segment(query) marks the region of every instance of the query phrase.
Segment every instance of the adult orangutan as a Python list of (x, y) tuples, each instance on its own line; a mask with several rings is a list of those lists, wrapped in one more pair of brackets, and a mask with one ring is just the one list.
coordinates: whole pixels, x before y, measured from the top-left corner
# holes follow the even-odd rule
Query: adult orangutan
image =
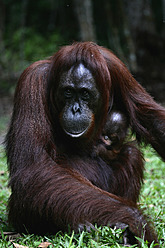
[[(9, 131), (6, 138), (6, 148), (10, 173), (10, 186), (12, 191), (9, 202), (9, 220), (18, 232), (43, 233), (54, 233), (59, 230), (68, 231), (68, 226), (75, 231), (81, 230), (85, 225), (88, 230), (93, 224), (122, 227), (127, 227), (127, 241), (132, 244), (137, 242), (134, 236), (142, 237), (150, 243), (153, 241), (158, 242), (155, 232), (137, 207), (137, 202), (143, 178), (143, 171), (144, 167), (141, 153), (135, 145), (122, 139), (121, 144), (121, 131), (117, 131), (119, 138), (115, 140), (120, 145), (114, 157), (114, 149), (112, 140), (111, 155), (105, 159), (97, 149), (106, 121), (113, 112), (120, 113), (124, 121), (124, 137), (129, 126), (136, 135), (139, 142), (144, 141), (151, 144), (161, 157), (165, 160), (165, 109), (156, 103), (146, 91), (135, 80), (122, 62), (109, 50), (90, 42), (85, 42), (63, 47), (49, 59), (35, 62), (24, 71), (20, 78), (16, 89), (13, 114)], [(112, 120), (108, 128), (115, 134), (116, 130), (113, 126), (117, 123)], [(121, 121), (121, 130), (122, 130), (123, 121)], [(104, 140), (101, 145), (105, 145)]]

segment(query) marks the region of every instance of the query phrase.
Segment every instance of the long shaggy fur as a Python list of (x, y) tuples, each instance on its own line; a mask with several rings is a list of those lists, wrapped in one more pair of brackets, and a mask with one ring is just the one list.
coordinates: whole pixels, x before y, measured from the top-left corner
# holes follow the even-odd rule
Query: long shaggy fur
[[(18, 232), (26, 231), (36, 233), (54, 233), (59, 230), (67, 231), (68, 226), (77, 231), (83, 225), (93, 224), (114, 226), (121, 222), (129, 226), (130, 233), (141, 238), (145, 227), (145, 240), (158, 242), (155, 233), (142, 214), (137, 208), (136, 203), (138, 199), (143, 176), (143, 157), (135, 145), (128, 143), (124, 144), (116, 159), (105, 162), (93, 151), (105, 123), (108, 114), (113, 106), (124, 113), (128, 119), (132, 130), (136, 135), (139, 142), (143, 140), (151, 144), (161, 157), (165, 160), (165, 109), (156, 103), (146, 91), (135, 80), (125, 66), (111, 51), (90, 42), (83, 43), (76, 43), (70, 46), (63, 47), (48, 60), (38, 61), (27, 68), (20, 77), (16, 90), (14, 101), (14, 108), (9, 131), (6, 138), (6, 149), (10, 174), (10, 185), (12, 192), (9, 202), (9, 220)], [(59, 121), (54, 97), (54, 93), (59, 83), (61, 74), (72, 66), (82, 62), (93, 74), (102, 97), (101, 110), (95, 121), (95, 127), (87, 141), (72, 143), (63, 137)]]

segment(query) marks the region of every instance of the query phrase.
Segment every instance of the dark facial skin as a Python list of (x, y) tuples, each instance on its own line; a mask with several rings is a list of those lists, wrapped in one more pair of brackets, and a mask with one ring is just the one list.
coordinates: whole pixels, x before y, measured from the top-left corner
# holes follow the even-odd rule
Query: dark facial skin
[(78, 65), (73, 67), (68, 71), (63, 73), (61, 77), (60, 82), (55, 95), (56, 103), (58, 110), (60, 114), (60, 123), (63, 130), (66, 134), (73, 138), (78, 138), (86, 135), (95, 122), (95, 115), (97, 111), (100, 104), (100, 94), (97, 88), (96, 83), (91, 73), (82, 63)]

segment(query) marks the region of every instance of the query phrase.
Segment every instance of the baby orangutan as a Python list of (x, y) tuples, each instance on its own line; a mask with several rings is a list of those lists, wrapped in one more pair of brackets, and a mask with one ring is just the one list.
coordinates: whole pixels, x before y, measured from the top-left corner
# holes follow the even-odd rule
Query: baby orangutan
[(126, 117), (122, 112), (113, 110), (108, 117), (104, 128), (102, 134), (100, 138), (100, 141), (96, 149), (96, 153), (105, 161), (114, 160), (118, 155), (120, 151), (124, 141), (127, 135), (128, 127), (129, 126), (128, 121)]

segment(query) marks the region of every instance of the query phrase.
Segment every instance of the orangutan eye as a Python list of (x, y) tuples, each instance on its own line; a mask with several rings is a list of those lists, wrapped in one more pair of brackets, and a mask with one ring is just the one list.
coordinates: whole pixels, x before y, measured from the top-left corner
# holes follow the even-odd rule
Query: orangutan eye
[(73, 96), (73, 92), (72, 89), (68, 88), (67, 87), (64, 91), (64, 97), (67, 98), (71, 98)]
[(88, 90), (84, 89), (82, 89), (81, 94), (82, 99), (84, 100), (88, 100), (90, 97), (90, 92), (89, 94)]

